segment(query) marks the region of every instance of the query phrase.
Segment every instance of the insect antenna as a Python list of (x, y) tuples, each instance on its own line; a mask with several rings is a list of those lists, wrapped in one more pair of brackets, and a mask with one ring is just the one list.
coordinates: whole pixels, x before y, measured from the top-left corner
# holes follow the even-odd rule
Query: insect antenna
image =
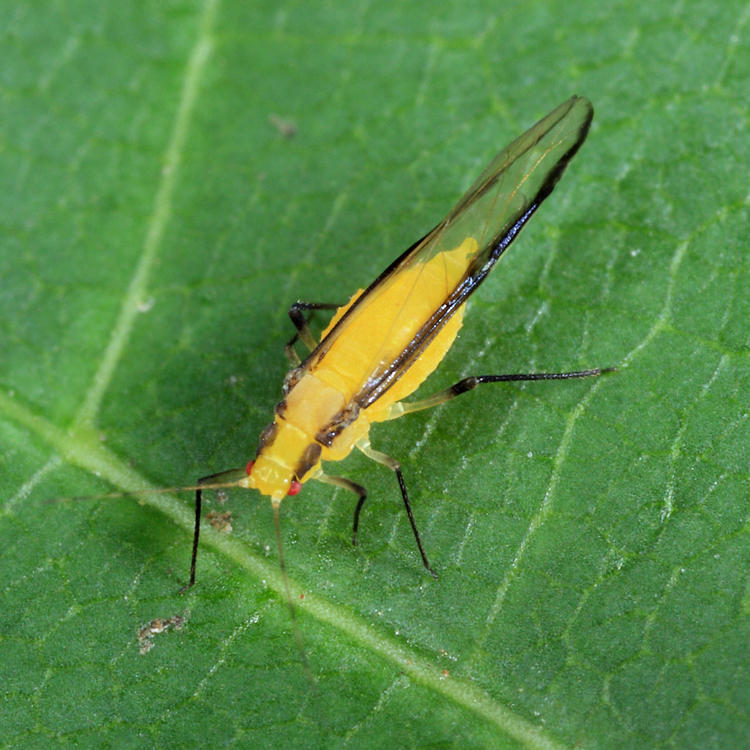
[(90, 495), (70, 496), (63, 496), (45, 499), (46, 503), (72, 502), (87, 501), (103, 499), (136, 498), (142, 495), (148, 495), (165, 494), (178, 492), (197, 491), (208, 489), (224, 489), (237, 486), (237, 481), (231, 482), (223, 482), (212, 484), (203, 484), (197, 483), (193, 485), (175, 486), (164, 488), (145, 488), (137, 490), (123, 491)]
[(112, 492), (97, 495), (62, 497), (47, 499), (48, 503), (103, 499), (134, 498), (147, 494), (152, 495), (188, 491), (192, 491), (196, 493), (192, 552), (188, 582), (180, 589), (179, 593), (183, 594), (195, 584), (197, 556), (200, 534), (202, 490), (236, 488), (240, 479), (245, 476), (245, 469), (235, 469), (203, 478), (198, 480), (196, 484), (170, 487), (166, 488), (146, 488), (139, 490)]
[(283, 549), (280, 527), (279, 506), (279, 502), (272, 502), (275, 529), (280, 567), (288, 605), (290, 612), (294, 635), (300, 655), (304, 670), (308, 679), (315, 688), (316, 681), (311, 670), (297, 622), (295, 609), (292, 597), (287, 573)]

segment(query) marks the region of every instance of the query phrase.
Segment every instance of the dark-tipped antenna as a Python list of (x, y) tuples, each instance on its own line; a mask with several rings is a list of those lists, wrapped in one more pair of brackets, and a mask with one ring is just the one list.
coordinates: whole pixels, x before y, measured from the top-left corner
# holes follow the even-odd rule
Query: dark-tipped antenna
[(317, 685), (311, 670), (304, 647), (296, 618), (296, 613), (291, 594), (283, 551), (280, 527), (279, 508), (279, 503), (272, 501), (276, 537), (279, 556), (280, 567), (288, 605), (290, 611), (294, 634), (305, 672), (313, 687)]
[(145, 494), (162, 494), (186, 491), (196, 491), (193, 542), (189, 578), (188, 583), (179, 590), (181, 595), (194, 585), (196, 576), (196, 566), (200, 532), (200, 526), (202, 499), (202, 491), (209, 489), (223, 489), (236, 487), (240, 479), (246, 477), (246, 470), (238, 468), (211, 475), (200, 479), (193, 485), (175, 486), (167, 488), (133, 490), (108, 493), (97, 495), (62, 497), (47, 499), (48, 503), (73, 501), (138, 497)]
[(193, 485), (176, 486), (164, 488), (146, 488), (138, 490), (124, 491), (91, 495), (65, 496), (45, 499), (45, 503), (71, 502), (90, 501), (104, 499), (136, 498), (142, 495), (148, 495), (165, 494), (178, 492), (195, 491), (206, 489), (225, 489), (237, 486), (237, 481), (206, 484), (201, 484), (199, 479), (199, 482)]

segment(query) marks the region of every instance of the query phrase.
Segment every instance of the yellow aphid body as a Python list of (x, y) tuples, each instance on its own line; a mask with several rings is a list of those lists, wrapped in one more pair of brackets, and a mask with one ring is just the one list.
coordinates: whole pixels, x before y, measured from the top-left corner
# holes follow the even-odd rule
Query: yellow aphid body
[[(254, 488), (278, 502), (289, 493), (293, 482), (303, 483), (322, 475), (321, 461), (339, 461), (346, 457), (357, 444), (367, 440), (370, 424), (396, 418), (404, 412), (397, 402), (413, 393), (438, 365), (454, 341), (462, 322), (463, 305), (446, 323), (422, 352), (385, 393), (368, 406), (361, 408), (354, 397), (370, 382), (386, 369), (405, 349), (463, 275), (468, 257), (476, 253), (477, 241), (468, 237), (458, 248), (435, 256), (426, 263), (406, 268), (393, 281), (362, 300), (345, 336), (337, 337), (327, 350), (304, 367), (289, 372), (285, 399), (276, 407), (275, 421), (266, 431), (250, 474), (239, 485)], [(361, 298), (364, 290), (358, 290), (347, 304), (338, 309), (320, 337), (323, 341), (354, 303)]]
[[(546, 199), (586, 137), (594, 110), (585, 98), (571, 97), (498, 154), (444, 220), (396, 260), (366, 289), (357, 291), (345, 305), (295, 303), (289, 314), (298, 331), (286, 349), (295, 366), (285, 377), (282, 400), (277, 404), (273, 421), (261, 434), (256, 457), (244, 468), (199, 479), (196, 495), (196, 516), (190, 584), (194, 582), (200, 523), (201, 489), (229, 485), (257, 489), (272, 500), (278, 536), (278, 508), (285, 496), (298, 494), (303, 483), (313, 479), (347, 489), (360, 496), (354, 515), (354, 543), (361, 509), (367, 495), (366, 490), (351, 480), (326, 474), (322, 464), (342, 460), (355, 448), (394, 471), (425, 568), (431, 570), (420, 540), (399, 462), (369, 446), (370, 425), (437, 405), (485, 383), (572, 378), (598, 375), (606, 370), (595, 369), (574, 372), (471, 376), (438, 393), (414, 402), (404, 402), (435, 369), (453, 343), (461, 326), (466, 302), (541, 203)], [(317, 341), (310, 332), (305, 312), (317, 309), (336, 310), (330, 323)], [(311, 352), (302, 362), (292, 346), (299, 339)]]

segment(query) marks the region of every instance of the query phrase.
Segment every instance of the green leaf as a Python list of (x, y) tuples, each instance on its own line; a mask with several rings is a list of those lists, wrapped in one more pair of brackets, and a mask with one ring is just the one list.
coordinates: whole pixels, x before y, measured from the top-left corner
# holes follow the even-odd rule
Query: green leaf
[[(339, 4), (212, 1), (99, 4), (79, 2), (19, 4), (4, 15), (0, 72), (0, 422), (1, 722), (4, 745), (336, 747), (740, 747), (750, 732), (749, 415), (748, 99), (750, 15), (741, 3), (583, 3)], [(232, 532), (206, 528), (198, 561), (198, 584), (184, 597), (193, 514), (191, 493), (55, 502), (51, 498), (168, 487), (247, 462), (280, 394), (290, 302), (299, 299), (340, 302), (366, 283), (443, 216), (497, 151), (573, 92), (590, 97), (597, 111), (592, 133), (557, 189), (472, 301), (458, 343), (420, 394), (436, 391), (466, 375), (616, 365), (618, 374), (593, 381), (488, 386), (442, 407), (372, 429), (373, 445), (401, 460), (423, 541), (440, 580), (424, 574), (392, 473), (357, 456), (330, 468), (369, 487), (356, 550), (350, 544), (353, 498), (312, 483), (281, 507), (282, 534), (298, 626), (315, 688), (307, 677), (284, 598), (269, 501), (251, 492), (207, 499), (207, 511), (232, 512)]]

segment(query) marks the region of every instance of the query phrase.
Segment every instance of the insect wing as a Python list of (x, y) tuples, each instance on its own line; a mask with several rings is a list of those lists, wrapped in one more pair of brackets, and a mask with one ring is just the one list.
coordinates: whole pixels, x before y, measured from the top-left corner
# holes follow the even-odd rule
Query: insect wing
[[(536, 209), (550, 193), (587, 135), (593, 114), (591, 103), (583, 97), (571, 97), (500, 152), (467, 191), (443, 221), (395, 261), (362, 293), (304, 362), (300, 369), (314, 367), (342, 335), (355, 332), (359, 320), (383, 305), (388, 291), (409, 276), (407, 291), (401, 291), (399, 306), (388, 326), (380, 329), (381, 342), (369, 348), (376, 353), (362, 378), (362, 389), (353, 397), (362, 409), (372, 404), (392, 385), (424, 350), (443, 325), (467, 300)], [(419, 312), (409, 301), (413, 299), (424, 300)], [(393, 332), (411, 330), (406, 340)], [(441, 271), (438, 275), (422, 271), (437, 268)], [(463, 249), (457, 263), (455, 257), (459, 247)]]
[(489, 256), (497, 243), (507, 234), (513, 232), (516, 224), (531, 208), (536, 208), (551, 193), (566, 167), (585, 139), (593, 116), (593, 107), (584, 97), (572, 97), (543, 118), (509, 145), (499, 152), (446, 217), (425, 239), (422, 247), (415, 248), (407, 262), (425, 262), (437, 253), (454, 248), (467, 236), (475, 236), (479, 231), (477, 256)]

